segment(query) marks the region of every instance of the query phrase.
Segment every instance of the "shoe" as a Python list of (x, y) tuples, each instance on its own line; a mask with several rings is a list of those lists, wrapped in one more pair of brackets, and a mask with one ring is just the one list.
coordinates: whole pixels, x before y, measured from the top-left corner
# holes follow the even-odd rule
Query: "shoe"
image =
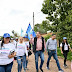
[(65, 72), (62, 70), (62, 69), (58, 71), (60, 72)]
[(47, 70), (50, 70), (49, 67), (46, 67)]
[(65, 64), (63, 65), (65, 69), (66, 68), (69, 67)]
[(29, 70), (26, 66), (25, 70)]
[(44, 69), (40, 68), (40, 71), (43, 72), (43, 70)]

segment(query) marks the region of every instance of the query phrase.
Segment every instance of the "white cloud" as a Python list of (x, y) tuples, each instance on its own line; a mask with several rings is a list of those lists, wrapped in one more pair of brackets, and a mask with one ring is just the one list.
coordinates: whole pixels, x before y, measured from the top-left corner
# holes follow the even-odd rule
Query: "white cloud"
[(10, 33), (11, 35), (11, 31), (14, 30), (20, 34), (21, 28), (25, 31), (23, 32), (25, 32), (28, 26), (29, 22), (30, 22), (32, 27), (33, 27), (32, 23), (33, 25), (32, 21), (33, 17), (32, 19), (33, 13), (34, 11), (35, 13), (35, 25), (37, 23), (41, 23), (42, 21), (43, 20), (44, 20), (46, 16), (44, 14), (43, 15), (41, 11), (43, 0), (0, 0), (0, 35), (2, 35), (6, 32)]

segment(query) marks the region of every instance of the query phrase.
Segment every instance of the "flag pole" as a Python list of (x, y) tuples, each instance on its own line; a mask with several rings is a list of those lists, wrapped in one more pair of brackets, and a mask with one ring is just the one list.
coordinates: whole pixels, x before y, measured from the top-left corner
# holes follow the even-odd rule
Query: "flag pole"
[(34, 29), (34, 11), (33, 13), (33, 31)]

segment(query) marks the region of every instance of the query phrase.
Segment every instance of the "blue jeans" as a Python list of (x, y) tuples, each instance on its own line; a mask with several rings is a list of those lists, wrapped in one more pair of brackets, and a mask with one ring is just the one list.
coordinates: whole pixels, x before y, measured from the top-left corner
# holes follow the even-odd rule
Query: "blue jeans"
[(11, 72), (12, 67), (13, 63), (12, 61), (10, 64), (6, 65), (0, 65), (0, 72)]
[(49, 55), (47, 62), (47, 67), (49, 67), (49, 63), (52, 56), (53, 56), (53, 57), (56, 61), (57, 66), (59, 70), (61, 70), (60, 66), (57, 55), (56, 50), (52, 51), (54, 50), (48, 50), (48, 57)]
[[(28, 62), (27, 58), (26, 61), (26, 67), (27, 69)], [(26, 59), (26, 54), (25, 57)]]
[(35, 56), (35, 60), (36, 70), (38, 70), (38, 59), (40, 55), (41, 61), (40, 68), (42, 68), (44, 61), (44, 53), (41, 51), (36, 51)]
[(25, 55), (23, 56), (17, 56), (17, 60), (18, 66), (18, 72), (21, 72), (22, 68), (22, 64), (25, 71), (26, 63), (26, 56)]
[(26, 67), (27, 69), (28, 61), (28, 60), (26, 60)]

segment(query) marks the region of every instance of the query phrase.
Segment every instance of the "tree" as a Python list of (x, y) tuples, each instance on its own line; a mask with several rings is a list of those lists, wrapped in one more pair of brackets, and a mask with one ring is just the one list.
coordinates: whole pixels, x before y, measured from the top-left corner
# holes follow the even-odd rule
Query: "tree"
[(57, 38), (61, 40), (62, 40), (62, 39), (65, 35), (69, 40), (70, 44), (71, 42), (72, 38), (71, 40), (72, 32), (72, 27), (71, 29), (72, 25), (72, 0), (44, 0), (44, 3), (41, 5), (43, 6), (41, 10), (44, 14), (47, 14), (46, 20), (47, 19), (51, 22), (53, 23), (51, 24), (50, 28), (51, 26), (50, 30), (56, 33), (57, 33)]
[(46, 34), (47, 32), (47, 31), (51, 30), (51, 26), (48, 20), (44, 20), (44, 22), (43, 20), (41, 25), (42, 27), (45, 31)]
[(36, 24), (34, 27), (34, 31), (36, 32), (40, 31), (42, 35), (43, 34), (45, 33), (45, 31), (42, 26), (42, 24)]

